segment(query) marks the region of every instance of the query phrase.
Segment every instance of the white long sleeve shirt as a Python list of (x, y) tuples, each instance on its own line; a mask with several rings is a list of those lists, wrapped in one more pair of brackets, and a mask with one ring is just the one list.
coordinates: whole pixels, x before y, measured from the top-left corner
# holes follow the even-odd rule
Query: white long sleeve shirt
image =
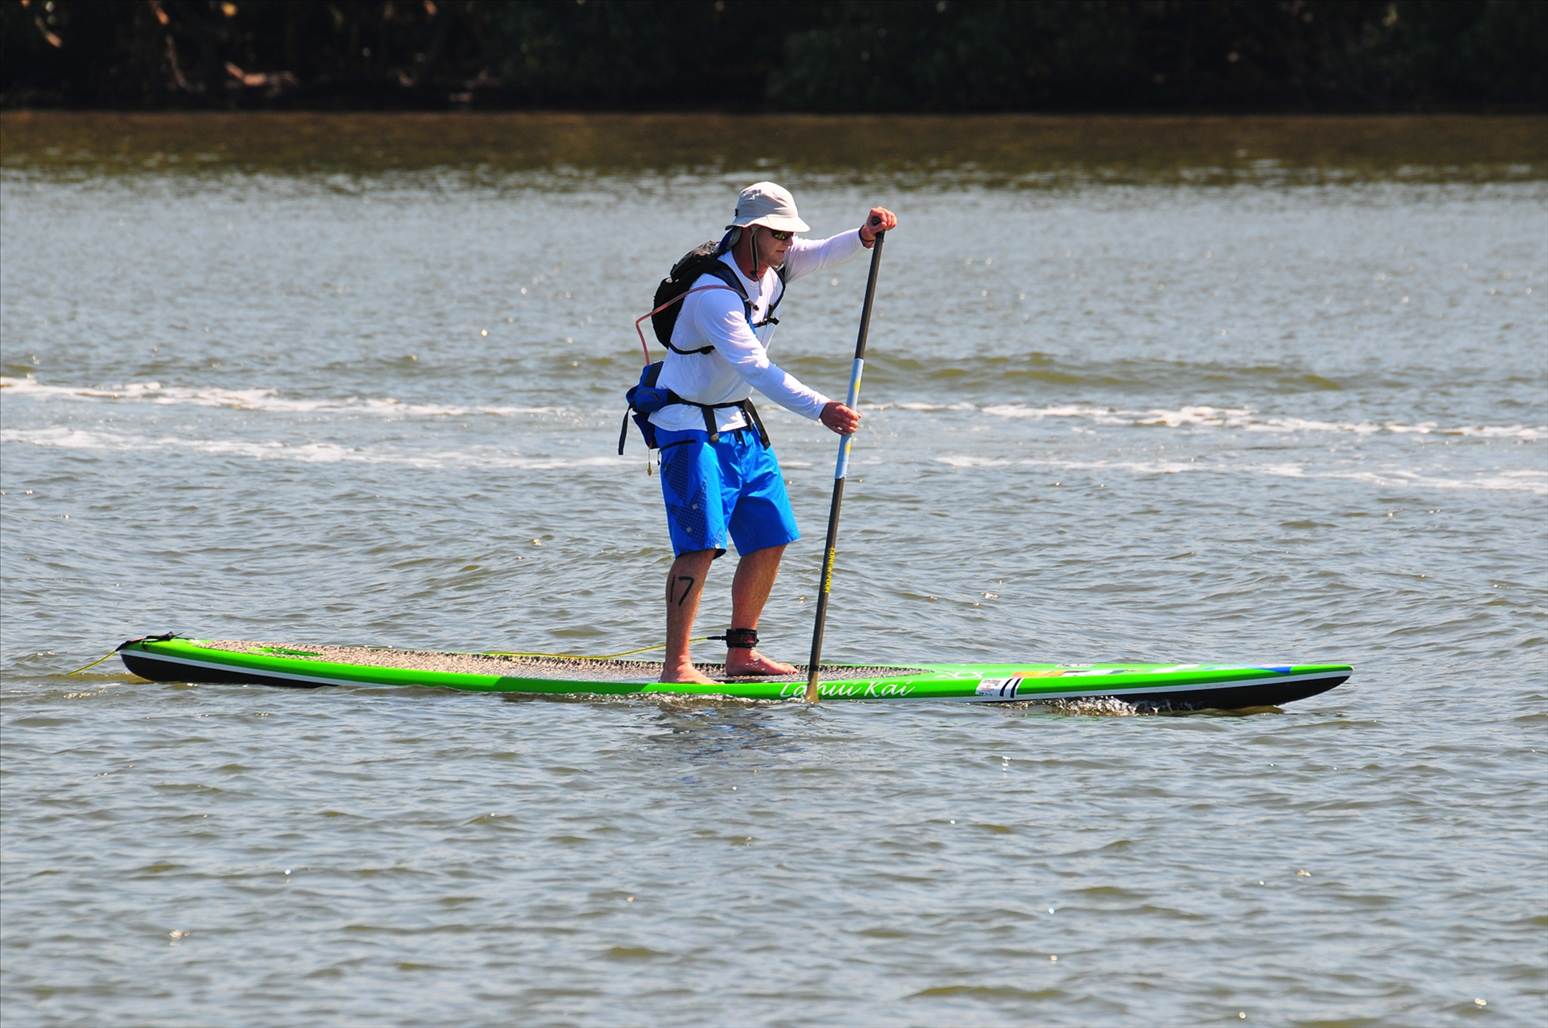
[[(711, 353), (684, 354), (668, 350), (657, 385), (671, 389), (686, 399), (705, 404), (734, 403), (748, 398), (754, 388), (787, 409), (815, 420), (830, 399), (807, 386), (770, 360), (766, 348), (774, 326), (764, 326), (755, 333), (748, 321), (741, 297), (712, 275), (703, 275), (691, 286), (678, 315), (672, 337), (673, 345), (687, 351), (713, 345)], [(785, 283), (853, 258), (865, 248), (856, 229), (822, 240), (793, 239), (785, 261)], [(758, 323), (783, 290), (778, 274), (769, 268), (757, 283), (744, 276), (729, 251), (720, 258), (736, 273), (752, 305), (752, 323)], [(704, 429), (704, 415), (698, 408), (673, 403), (650, 415), (650, 422), (659, 428), (676, 431)], [(746, 426), (746, 419), (739, 408), (716, 409), (717, 430), (723, 432)]]

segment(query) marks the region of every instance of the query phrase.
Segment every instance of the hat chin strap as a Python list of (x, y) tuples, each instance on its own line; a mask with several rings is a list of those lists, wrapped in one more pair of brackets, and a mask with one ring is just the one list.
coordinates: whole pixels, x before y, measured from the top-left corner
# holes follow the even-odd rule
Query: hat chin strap
[(750, 277), (755, 281), (760, 277), (760, 269), (757, 250), (756, 236), (754, 230), (757, 226), (751, 225), (741, 230), (742, 233), (734, 245), (739, 244), (742, 239), (746, 240), (749, 251), (749, 260), (753, 267), (753, 272)]

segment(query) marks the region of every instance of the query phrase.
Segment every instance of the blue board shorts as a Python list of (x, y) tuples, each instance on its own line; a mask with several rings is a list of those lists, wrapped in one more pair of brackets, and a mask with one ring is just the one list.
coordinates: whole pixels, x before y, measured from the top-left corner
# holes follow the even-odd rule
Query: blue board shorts
[(661, 482), (670, 535), (675, 555), (714, 548), (717, 557), (725, 553), (728, 532), (739, 555), (792, 542), (800, 537), (780, 470), (772, 450), (764, 445), (755, 430), (748, 428), (721, 433), (717, 442), (710, 445), (706, 431), (656, 431), (661, 453)]

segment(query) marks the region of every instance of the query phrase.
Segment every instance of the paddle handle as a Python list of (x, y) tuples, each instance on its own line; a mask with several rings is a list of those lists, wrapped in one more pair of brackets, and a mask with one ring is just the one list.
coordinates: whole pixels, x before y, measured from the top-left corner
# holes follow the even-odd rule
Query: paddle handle
[[(812, 642), (808, 665), (809, 670), (805, 698), (807, 702), (819, 702), (819, 672), (825, 624), (828, 610), (844, 486), (853, 434), (841, 435), (838, 450)], [(886, 232), (876, 232), (869, 269), (860, 324), (849, 383), (846, 406), (857, 410), (869, 327), (878, 276), (880, 259)]]

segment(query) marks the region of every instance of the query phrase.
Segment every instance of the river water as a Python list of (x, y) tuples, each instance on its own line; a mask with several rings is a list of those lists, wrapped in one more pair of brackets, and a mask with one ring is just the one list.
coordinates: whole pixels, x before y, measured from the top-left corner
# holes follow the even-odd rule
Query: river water
[[(984, 119), (4, 115), (0, 179), (0, 730), (0, 1015), (7, 1024), (1005, 1024), (1540, 1025), (1548, 1015), (1548, 134), (1544, 119)], [(790, 185), (817, 237), (854, 226), (872, 202), (900, 213), (882, 264), (824, 656), (833, 660), (1344, 660), (1357, 667), (1346, 686), (1277, 711), (1183, 717), (1012, 707), (526, 701), (419, 690), (291, 690), (146, 684), (111, 662), (67, 676), (126, 637), (153, 633), (430, 647), (612, 652), (659, 641), (666, 526), (638, 438), (615, 455), (622, 396), (640, 363), (632, 325), (668, 264), (722, 226), (739, 186), (766, 176)], [(833, 466), (834, 436), (764, 404), (806, 538), (792, 548), (761, 628), (767, 652), (805, 657)], [(808, 383), (842, 396), (864, 284), (865, 260), (792, 286), (773, 355)], [(729, 560), (711, 578), (700, 631), (725, 628)]]

